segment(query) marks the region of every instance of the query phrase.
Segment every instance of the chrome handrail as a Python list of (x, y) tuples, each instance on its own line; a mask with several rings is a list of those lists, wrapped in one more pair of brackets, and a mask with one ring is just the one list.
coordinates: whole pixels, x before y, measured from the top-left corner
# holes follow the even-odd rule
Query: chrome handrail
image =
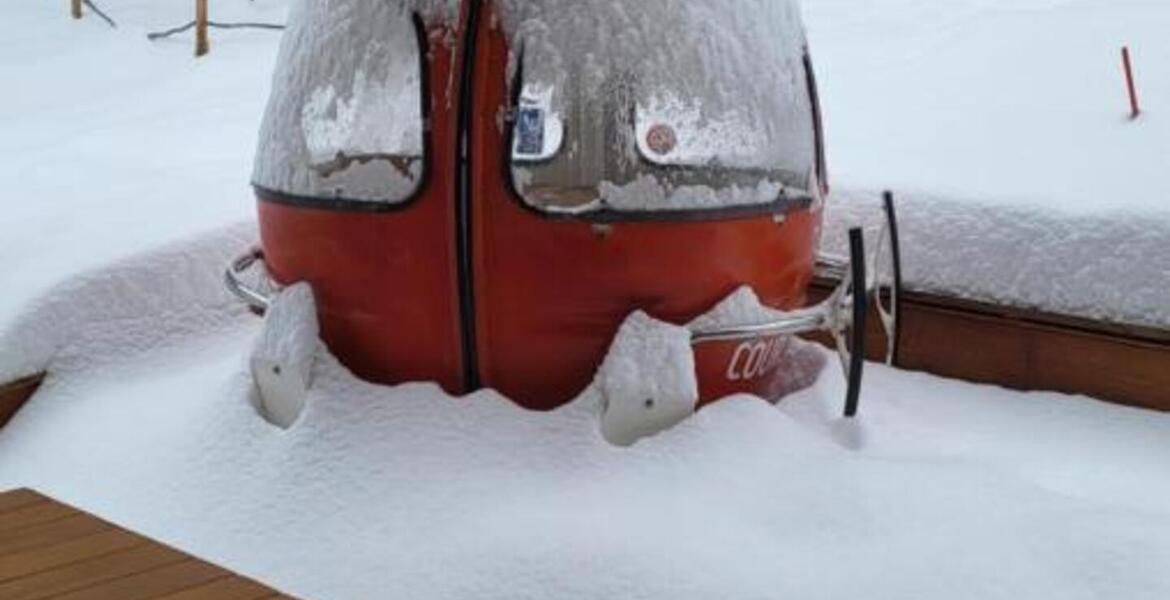
[(232, 260), (225, 272), (225, 284), (230, 292), (254, 310), (263, 313), (269, 309), (271, 302), (268, 295), (251, 287), (242, 280), (241, 276), (248, 271), (258, 262), (262, 263), (264, 259), (263, 250), (258, 246), (252, 248), (246, 253), (239, 256)]
[(829, 308), (839, 299), (839, 295), (835, 293), (833, 297), (819, 305), (790, 313), (764, 323), (731, 326), (717, 329), (696, 331), (692, 332), (692, 345), (699, 345), (708, 343), (732, 341), (745, 341), (765, 337), (802, 334), (826, 329), (830, 326), (833, 311)]

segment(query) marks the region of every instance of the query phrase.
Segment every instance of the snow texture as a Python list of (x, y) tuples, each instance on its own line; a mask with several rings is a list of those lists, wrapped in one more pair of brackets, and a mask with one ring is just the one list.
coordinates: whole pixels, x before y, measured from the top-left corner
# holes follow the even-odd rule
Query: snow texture
[(644, 312), (638, 311), (629, 316), (619, 330), (597, 374), (596, 387), (604, 401), (601, 429), (606, 439), (621, 446), (628, 446), (641, 439), (670, 428), (693, 414), (699, 397), (690, 333), (688, 329), (653, 319)]
[(677, 186), (662, 182), (654, 175), (644, 174), (624, 185), (606, 181), (601, 183), (599, 190), (599, 205), (626, 211), (651, 210), (717, 209), (743, 205), (764, 204), (776, 201), (784, 188), (783, 184), (766, 180), (761, 181), (754, 187), (744, 187), (733, 185), (716, 188), (701, 185)]
[(451, 22), (457, 12), (458, 3), (452, 0), (294, 0), (272, 82), (270, 99), (261, 131), (253, 181), (266, 188), (295, 195), (387, 203), (403, 202), (421, 185), (423, 163), (422, 72), (419, 39), (412, 17), (417, 11), (428, 24)]
[[(920, 194), (904, 194), (897, 196), (904, 279), (907, 289), (1070, 315), (1096, 320), (1165, 329), (1170, 326), (1170, 224), (1131, 213), (1068, 215), (1016, 205), (1003, 205)], [(847, 228), (858, 223), (866, 224), (867, 239), (874, 239), (883, 222), (879, 192), (856, 192), (837, 190), (826, 204), (825, 246), (841, 253), (847, 250)]]
[[(589, 115), (567, 127), (570, 151), (581, 154), (579, 170), (597, 169), (596, 161), (636, 166), (643, 158), (658, 162), (692, 164), (697, 162), (714, 172), (731, 167), (762, 167), (790, 178), (782, 183), (798, 189), (806, 189), (815, 154), (812, 112), (803, 61), (805, 36), (796, 0), (732, 0), (725, 2), (654, 0), (615, 2), (611, 0), (500, 0), (498, 13), (513, 52), (511, 70), (519, 59), (517, 49), (523, 48), (525, 81), (553, 89), (552, 112), (561, 115)], [(645, 173), (614, 181), (597, 171), (595, 203), (569, 209), (574, 213), (606, 207), (621, 211), (668, 210), (775, 202), (782, 182), (764, 180), (756, 186), (735, 185), (716, 190), (702, 185), (676, 185), (667, 178)], [(678, 144), (664, 155), (638, 151), (651, 127), (666, 124), (676, 133)], [(622, 134), (602, 148), (578, 148), (584, 128), (606, 130), (611, 123)], [(522, 192), (531, 172), (517, 177)]]
[[(852, 219), (869, 214), (883, 188), (898, 193), (907, 281), (909, 288), (1131, 324), (1170, 329), (1170, 176), (1170, 79), (1157, 75), (1170, 61), (1170, 13), (1163, 3), (1138, 0), (918, 0), (804, 0), (804, 9), (824, 104), (834, 194), (826, 205), (832, 240), (843, 245), (842, 231)], [(1143, 116), (1131, 123), (1119, 49), (1124, 43), (1132, 47)]]
[(251, 372), (258, 388), (261, 412), (273, 424), (286, 428), (292, 425), (301, 414), (312, 379), (312, 367), (319, 342), (320, 332), (312, 287), (306, 283), (298, 283), (284, 289), (272, 297), (263, 327), (251, 355)]
[[(776, 166), (767, 162), (774, 144), (765, 131), (752, 128), (750, 124), (739, 121), (744, 116), (739, 113), (717, 117), (704, 117), (699, 106), (671, 97), (667, 99), (657, 99), (656, 105), (638, 105), (635, 117), (635, 136), (639, 153), (644, 158), (657, 164), (668, 165), (705, 166), (714, 161), (726, 166), (770, 169)], [(648, 144), (652, 128), (669, 123), (676, 137), (674, 147), (665, 152)]]
[(221, 332), (226, 316), (246, 313), (241, 303), (223, 288), (223, 271), (234, 250), (249, 247), (258, 233), (250, 222), (174, 243), (145, 253), (125, 258), (107, 267), (78, 275), (52, 288), (12, 319), (12, 324), (0, 332), (0, 383), (54, 368), (70, 371), (98, 370), (110, 362), (137, 359), (191, 338)]
[(739, 325), (761, 325), (805, 311), (784, 311), (768, 307), (761, 302), (758, 296), (750, 286), (742, 286), (706, 313), (693, 320), (687, 326), (692, 332), (708, 332)]
[[(150, 0), (102, 0), (98, 3), (120, 23), (116, 31), (91, 14), (76, 22), (58, 2), (8, 2), (0, 36), (0, 78), (9, 90), (0, 95), (0, 235), (0, 333), (10, 327), (33, 301), (77, 275), (105, 267), (142, 251), (254, 219), (253, 196), (246, 183), (280, 33), (254, 30), (214, 30), (212, 54), (198, 61), (192, 59), (193, 41), (189, 34), (149, 43), (145, 34), (190, 21), (193, 3)], [(283, 22), (286, 0), (213, 2), (216, 20)]]
[[(314, 381), (303, 416), (288, 431), (269, 426), (253, 409), (246, 357), (261, 324), (243, 310), (230, 310), (201, 286), (164, 288), (166, 302), (145, 303), (131, 329), (102, 323), (102, 287), (77, 291), (78, 320), (93, 326), (67, 340), (42, 391), (0, 434), (0, 489), (27, 485), (301, 597), (329, 600), (381, 598), (714, 598), (942, 597), (978, 600), (1005, 598), (1163, 598), (1170, 590), (1163, 566), (1170, 560), (1170, 476), (1163, 460), (1170, 452), (1170, 417), (1051, 394), (1022, 394), (870, 366), (862, 421), (847, 431), (836, 417), (845, 382), (832, 368), (811, 388), (774, 407), (755, 398), (730, 398), (705, 409), (671, 429), (627, 448), (613, 447), (599, 432), (601, 404), (595, 389), (557, 412), (528, 412), (490, 391), (453, 399), (428, 383), (383, 388), (360, 382), (325, 353), (314, 364)], [(125, 291), (147, 288), (168, 253), (149, 254), (93, 280), (118, 280)], [(139, 341), (142, 330), (165, 337), (176, 322), (171, 305), (205, 316), (200, 335), (182, 331), (162, 347)], [(223, 258), (209, 238), (170, 254), (189, 257), (194, 275), (219, 272)]]
[[(254, 239), (249, 194), (243, 187), (276, 40), (261, 32), (217, 32), (210, 60), (191, 62), (189, 38), (148, 45), (141, 33), (189, 19), (191, 6), (129, 0), (102, 2), (123, 24), (117, 32), (90, 18), (74, 23), (52, 3), (13, 3), (0, 44), (0, 77), (21, 84), (0, 98), (0, 173), (9, 195), (0, 212), (0, 380), (50, 367), (44, 388), (0, 434), (0, 489), (29, 486), (304, 598), (338, 600), (381, 598), (758, 598), (1151, 599), (1170, 598), (1169, 416), (1052, 394), (1025, 394), (867, 366), (861, 422), (845, 425), (836, 416), (846, 383), (828, 368), (815, 386), (774, 407), (747, 396), (721, 401), (661, 434), (619, 449), (600, 436), (597, 392), (551, 414), (526, 412), (491, 391), (452, 399), (431, 384), (371, 387), (322, 353), (302, 418), (287, 431), (270, 426), (256, 412), (246, 357), (262, 325), (222, 289), (227, 259)], [(1166, 56), (1166, 12), (1159, 3), (1130, 0), (953, 0), (945, 5), (931, 0), (807, 0), (824, 85), (838, 183), (847, 190), (904, 189), (906, 236), (926, 250), (906, 259), (927, 275), (964, 268), (944, 256), (957, 246), (912, 240), (930, 233), (932, 210), (974, 211), (997, 200), (1066, 224), (1069, 213), (1102, 227), (1116, 214), (1134, 227), (1097, 239), (1078, 226), (1076, 235), (1101, 253), (1130, 252), (1154, 263), (1166, 192), (1162, 79), (1142, 78), (1151, 111), (1138, 128), (1113, 118), (1114, 40), (1133, 39), (1140, 73), (1146, 57)], [(1002, 240), (1000, 271), (1025, 264), (1057, 294), (1019, 273), (1016, 282), (1040, 303), (1073, 304), (1065, 277), (1078, 265), (1042, 255), (1070, 248), (1053, 240), (1029, 249), (1043, 222)], [(1132, 261), (1091, 267), (1085, 285), (1144, 291), (1159, 280), (1131, 280)], [(277, 2), (217, 3), (223, 19), (279, 20)], [(954, 232), (979, 238), (978, 220), (956, 215)], [(1116, 314), (1114, 296), (1101, 294), (1086, 309)], [(1146, 295), (1144, 317), (1165, 313)], [(1143, 238), (1142, 245), (1118, 251), (1127, 235)], [(1002, 54), (1013, 58), (973, 64), (971, 58)], [(1000, 192), (1018, 190), (1027, 205)]]

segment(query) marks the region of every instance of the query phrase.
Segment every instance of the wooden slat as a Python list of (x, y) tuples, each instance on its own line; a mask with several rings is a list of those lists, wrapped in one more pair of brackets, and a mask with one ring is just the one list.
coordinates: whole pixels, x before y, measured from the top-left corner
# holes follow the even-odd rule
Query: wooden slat
[(0, 429), (5, 425), (39, 388), (45, 377), (43, 373), (0, 385)]
[[(1020, 390), (1051, 391), (1084, 395), (1119, 404), (1170, 412), (1170, 332), (1095, 321), (1068, 316), (912, 292), (904, 294), (901, 317), (902, 335), (898, 367), (981, 383), (989, 383)], [(884, 353), (884, 337), (872, 315), (867, 356), (877, 361)], [(829, 289), (823, 284), (814, 287), (812, 298), (823, 298)]]
[(278, 595), (270, 589), (256, 582), (236, 576), (220, 579), (175, 593), (159, 597), (157, 600), (257, 600), (274, 598)]
[(147, 539), (116, 528), (106, 531), (18, 553), (0, 556), (0, 583), (17, 578), (124, 550), (149, 543)]
[(1170, 412), (1170, 346), (1050, 325), (927, 305), (911, 305), (906, 311), (901, 358), (901, 367), (1023, 390), (1043, 390), (1085, 395), (1121, 404)]
[(58, 520), (78, 514), (74, 509), (54, 502), (43, 502), (29, 505), (0, 513), (0, 535), (5, 535), (10, 532), (44, 523)]
[(73, 539), (113, 529), (113, 526), (88, 515), (79, 514), (68, 518), (10, 532), (0, 535), (0, 556), (27, 551), (33, 549), (56, 544)]
[(151, 570), (155, 568), (189, 560), (186, 556), (174, 550), (156, 545), (147, 545), (64, 566), (60, 568), (31, 575), (0, 584), (0, 598), (7, 600), (36, 600), (95, 586), (102, 583)]
[(18, 490), (0, 495), (0, 513), (25, 507), (32, 504), (49, 501), (46, 497), (31, 490)]
[(143, 572), (59, 596), (55, 596), (53, 600), (150, 600), (160, 596), (185, 590), (208, 582), (230, 577), (230, 573), (212, 565), (196, 560), (190, 560)]
[(159, 598), (174, 600), (251, 600), (289, 598), (272, 589), (113, 525), (35, 492), (20, 490), (0, 494), (0, 528), (0, 557), (0, 600), (153, 600)]

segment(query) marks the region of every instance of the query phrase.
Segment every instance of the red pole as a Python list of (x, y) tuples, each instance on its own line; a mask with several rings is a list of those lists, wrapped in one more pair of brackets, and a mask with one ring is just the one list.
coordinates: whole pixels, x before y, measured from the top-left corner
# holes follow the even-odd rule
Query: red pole
[(1128, 46), (1122, 46), (1122, 53), (1123, 63), (1131, 109), (1131, 119), (1135, 119), (1141, 114), (1133, 72), (1130, 51)]

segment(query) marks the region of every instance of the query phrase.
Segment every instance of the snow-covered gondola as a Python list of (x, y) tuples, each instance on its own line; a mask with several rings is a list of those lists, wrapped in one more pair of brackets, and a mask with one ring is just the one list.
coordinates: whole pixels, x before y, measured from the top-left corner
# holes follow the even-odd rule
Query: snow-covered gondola
[[(235, 261), (227, 273), (230, 289), (259, 311), (269, 308), (269, 292), (301, 281), (310, 285), (323, 340), (350, 370), (374, 382), (436, 381), (452, 394), (493, 387), (530, 409), (554, 409), (588, 386), (624, 320), (637, 311), (690, 329), (699, 406), (739, 392), (775, 398), (790, 378), (782, 349), (791, 336), (824, 330), (836, 341), (849, 379), (845, 415), (857, 414), (868, 306), (877, 302), (888, 338), (897, 339), (897, 243), (892, 202), (887, 199), (888, 228), (867, 257), (861, 229), (851, 231), (848, 257), (817, 256), (828, 175), (816, 82), (796, 2), (744, 0), (758, 18), (749, 23), (707, 2), (561, 0), (469, 2), (422, 0), (324, 0), (297, 4), (289, 22), (261, 135), (255, 176), (262, 244)], [(711, 309), (744, 287), (762, 303), (754, 313), (710, 318)], [(836, 291), (820, 305), (805, 307), (806, 289), (818, 270), (841, 281)], [(248, 285), (248, 270), (262, 266), (270, 285)]]

